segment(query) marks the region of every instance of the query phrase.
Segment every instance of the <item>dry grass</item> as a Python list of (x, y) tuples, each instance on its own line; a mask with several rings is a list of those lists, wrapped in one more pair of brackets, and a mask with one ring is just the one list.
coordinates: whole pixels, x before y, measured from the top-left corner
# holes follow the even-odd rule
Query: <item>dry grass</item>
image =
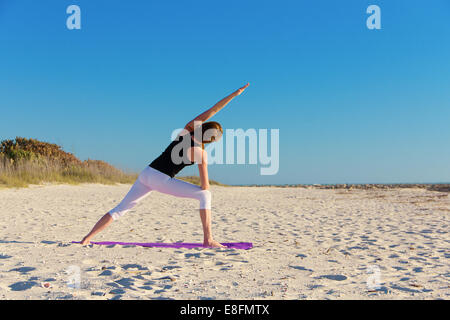
[(9, 187), (26, 187), (30, 184), (40, 184), (50, 182), (73, 184), (86, 183), (100, 183), (104, 184), (125, 183), (132, 183), (136, 178), (137, 174), (127, 174), (111, 166), (101, 166), (89, 164), (86, 160), (79, 165), (74, 165), (66, 166), (54, 160), (42, 158), (38, 161), (32, 160), (18, 160), (13, 163), (0, 154), (0, 186)]
[(38, 141), (33, 139), (17, 138), (14, 140), (5, 140), (1, 142), (0, 149), (0, 187), (26, 187), (30, 184), (39, 184), (51, 182), (56, 183), (76, 184), (81, 183), (100, 183), (104, 184), (125, 183), (132, 183), (138, 175), (126, 173), (112, 166), (105, 162), (97, 160), (90, 160), (82, 161), (76, 158), (73, 154), (65, 152), (58, 145)]
[[(185, 176), (183, 177), (178, 177), (178, 179), (183, 180), (185, 181), (196, 185), (200, 185), (200, 178), (197, 176)], [(211, 185), (226, 186), (228, 185), (226, 185), (221, 183), (213, 180), (209, 180), (209, 184)]]

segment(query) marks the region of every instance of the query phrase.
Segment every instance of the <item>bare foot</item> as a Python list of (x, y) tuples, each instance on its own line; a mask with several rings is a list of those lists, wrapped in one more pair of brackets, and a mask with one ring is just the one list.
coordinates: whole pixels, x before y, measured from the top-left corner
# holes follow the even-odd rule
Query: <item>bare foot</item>
[(204, 247), (215, 248), (225, 248), (225, 246), (224, 246), (218, 242), (214, 240), (209, 240), (211, 241), (205, 241), (203, 244)]
[(90, 244), (90, 240), (88, 238), (84, 237), (82, 241), (79, 243), (82, 245), (86, 245)]

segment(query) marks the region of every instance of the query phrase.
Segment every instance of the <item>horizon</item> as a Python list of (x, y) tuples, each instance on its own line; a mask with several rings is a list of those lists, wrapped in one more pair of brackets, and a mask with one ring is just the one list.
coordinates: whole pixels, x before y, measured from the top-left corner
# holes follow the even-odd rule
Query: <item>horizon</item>
[[(319, 186), (350, 185), (418, 185), (422, 184), (429, 185), (445, 185), (450, 184), (450, 182), (406, 182), (408, 183), (402, 182), (381, 182), (377, 183), (369, 182), (340, 182), (338, 183), (283, 183), (267, 184), (263, 183), (257, 184), (229, 184), (229, 186)], [(132, 174), (137, 174), (140, 172), (134, 171), (125, 171), (125, 173)], [(80, 159), (81, 161), (86, 160), (93, 160), (97, 161), (102, 159), (93, 159), (88, 157), (87, 159)], [(191, 175), (181, 175), (178, 177), (185, 177), (183, 178), (191, 177)], [(46, 143), (51, 143), (53, 142), (47, 141), (39, 141)], [(78, 158), (76, 154), (70, 153), (77, 158)], [(212, 179), (217, 182), (221, 183), (223, 182)], [(61, 148), (63, 152), (67, 152), (62, 148)], [(4, 140), (0, 140), (1, 143)], [(199, 175), (193, 175), (197, 177)]]
[[(250, 81), (250, 88), (210, 120), (221, 122), (224, 129), (279, 129), (279, 171), (274, 175), (260, 175), (265, 165), (211, 164), (210, 179), (230, 185), (447, 184), (450, 179), (450, 89), (450, 42), (450, 2), (437, 0), (431, 4), (420, 1), (351, 1), (340, 3), (323, 0), (308, 4), (295, 1), (258, 1), (215, 3), (202, 0), (194, 4), (179, 2), (145, 2), (136, 7), (119, 2), (78, 0), (43, 4), (28, 0), (19, 2), (0, 1), (0, 67), (3, 75), (0, 79), (1, 108), (3, 121), (0, 130), (0, 140), (24, 137), (57, 144), (83, 161), (89, 158), (105, 161), (123, 170), (139, 172), (161, 153), (170, 142), (172, 132), (236, 89)], [(381, 30), (367, 29), (367, 7), (373, 3), (381, 7)], [(69, 30), (66, 25), (68, 6), (73, 4), (81, 8), (81, 30)], [(195, 166), (181, 171), (181, 176), (199, 175)]]
[(450, 183), (450, 182), (435, 182), (413, 183), (415, 182), (407, 183), (400, 182), (394, 183), (357, 183), (345, 182), (347, 183), (321, 184), (267, 184), (235, 184), (230, 186), (287, 186), (327, 186), (348, 185), (401, 185), (449, 185)]

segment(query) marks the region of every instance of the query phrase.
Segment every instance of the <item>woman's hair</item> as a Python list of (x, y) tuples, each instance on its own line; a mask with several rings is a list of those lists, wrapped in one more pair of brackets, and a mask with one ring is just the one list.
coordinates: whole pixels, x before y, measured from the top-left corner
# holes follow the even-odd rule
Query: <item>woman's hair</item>
[(223, 131), (222, 127), (219, 123), (214, 121), (209, 121), (211, 122), (206, 122), (202, 124), (202, 143), (209, 143), (218, 141), (222, 137)]

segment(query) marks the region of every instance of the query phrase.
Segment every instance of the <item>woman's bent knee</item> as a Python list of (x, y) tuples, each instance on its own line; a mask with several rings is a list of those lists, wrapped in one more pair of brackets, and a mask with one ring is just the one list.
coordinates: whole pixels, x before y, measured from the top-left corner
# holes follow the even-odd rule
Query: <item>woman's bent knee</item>
[(211, 192), (208, 190), (204, 190), (200, 191), (200, 209), (211, 209), (211, 198), (212, 200)]

